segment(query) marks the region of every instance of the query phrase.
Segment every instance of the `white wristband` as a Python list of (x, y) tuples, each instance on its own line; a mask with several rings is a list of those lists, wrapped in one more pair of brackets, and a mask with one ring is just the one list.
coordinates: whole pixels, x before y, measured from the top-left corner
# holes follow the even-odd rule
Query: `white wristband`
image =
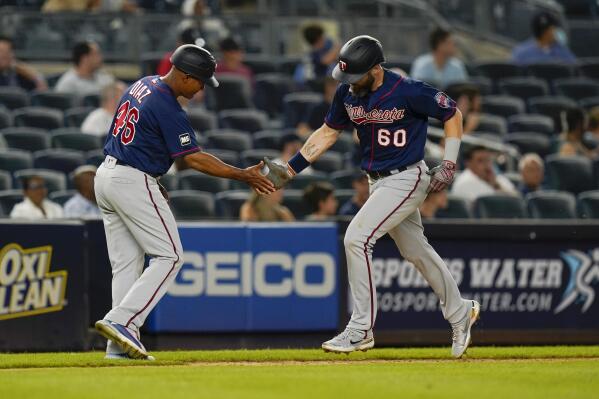
[(455, 137), (450, 137), (445, 139), (445, 150), (443, 159), (455, 163), (457, 162), (461, 140)]

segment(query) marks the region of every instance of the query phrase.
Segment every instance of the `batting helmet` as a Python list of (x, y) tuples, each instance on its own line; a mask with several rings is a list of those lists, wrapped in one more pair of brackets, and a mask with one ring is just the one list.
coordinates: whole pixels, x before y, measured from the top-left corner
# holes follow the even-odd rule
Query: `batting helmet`
[(362, 35), (353, 38), (346, 42), (340, 51), (338, 62), (332, 73), (333, 78), (344, 83), (354, 83), (361, 79), (371, 68), (385, 61), (381, 43), (376, 39), (370, 36)]
[(216, 61), (209, 51), (196, 45), (190, 44), (186, 44), (177, 48), (170, 58), (171, 63), (179, 70), (199, 80), (212, 87), (218, 87), (219, 83), (214, 76), (214, 72), (216, 68)]

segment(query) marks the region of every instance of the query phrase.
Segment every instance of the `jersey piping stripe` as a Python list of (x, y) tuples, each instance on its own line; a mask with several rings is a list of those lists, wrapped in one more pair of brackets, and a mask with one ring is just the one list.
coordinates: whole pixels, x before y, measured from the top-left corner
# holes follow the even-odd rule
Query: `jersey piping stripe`
[(173, 154), (171, 154), (171, 157), (176, 157), (180, 155), (192, 152), (196, 152), (200, 150), (200, 148), (199, 147), (196, 147), (183, 151)]
[(371, 317), (369, 330), (373, 328), (374, 320), (374, 299), (372, 287), (371, 267), (369, 259), (367, 250), (368, 246), (370, 240), (378, 229), (409, 199), (419, 185), (421, 178), (421, 169), (418, 165), (418, 175), (417, 180), (412, 190), (408, 194), (400, 203), (397, 207), (392, 210), (376, 227), (368, 237), (364, 244), (364, 254), (366, 261), (368, 273), (369, 282)]
[(176, 246), (173, 241), (172, 237), (162, 217), (154, 200), (151, 192), (149, 188), (147, 175), (144, 175), (146, 187), (151, 201), (158, 216), (167, 234), (176, 256), (176, 260), (174, 261), (169, 271), (154, 292), (149, 300), (143, 308), (130, 318), (125, 326), (128, 327), (132, 321), (148, 307), (154, 299), (156, 295), (162, 286), (170, 275), (174, 269), (176, 264), (180, 260), (179, 255), (177, 251)]

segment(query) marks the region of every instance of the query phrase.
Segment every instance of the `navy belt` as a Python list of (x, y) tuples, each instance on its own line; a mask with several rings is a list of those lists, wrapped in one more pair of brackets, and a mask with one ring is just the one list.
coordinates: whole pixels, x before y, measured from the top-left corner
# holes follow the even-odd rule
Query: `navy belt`
[[(123, 166), (134, 167), (118, 159), (116, 159), (116, 164), (119, 165)], [(154, 174), (147, 172), (143, 171), (141, 172), (145, 173), (150, 176), (154, 178), (158, 178), (162, 175), (158, 174)]]
[(407, 170), (407, 166), (404, 166), (399, 168), (390, 170), (372, 171), (368, 171), (366, 172), (369, 177), (373, 180), (377, 180), (386, 177), (402, 172), (406, 170)]

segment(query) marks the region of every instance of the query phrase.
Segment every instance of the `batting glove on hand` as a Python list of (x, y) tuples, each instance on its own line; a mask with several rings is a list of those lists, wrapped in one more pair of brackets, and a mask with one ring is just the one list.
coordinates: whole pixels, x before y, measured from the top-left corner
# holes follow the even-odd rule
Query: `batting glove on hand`
[(447, 188), (453, 181), (456, 170), (456, 164), (448, 160), (444, 160), (441, 164), (433, 168), (426, 173), (431, 176), (430, 184), (427, 189), (427, 192), (438, 192), (443, 190)]
[(267, 179), (271, 181), (276, 189), (279, 189), (285, 186), (292, 178), (289, 172), (287, 167), (276, 163), (272, 161), (266, 157), (264, 157), (264, 161), (265, 167), (263, 170)]

